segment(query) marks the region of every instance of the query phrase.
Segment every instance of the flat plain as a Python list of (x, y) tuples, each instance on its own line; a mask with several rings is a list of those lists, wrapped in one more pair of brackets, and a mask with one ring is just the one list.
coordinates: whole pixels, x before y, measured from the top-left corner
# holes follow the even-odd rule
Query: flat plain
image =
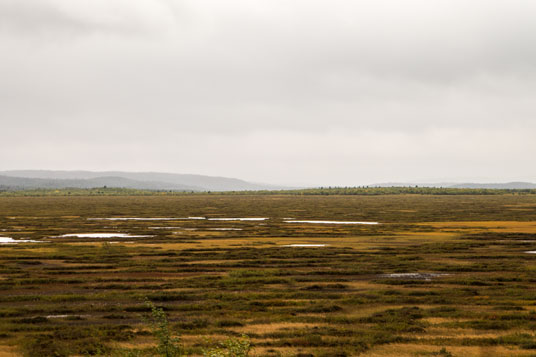
[(236, 195), (194, 195), (35, 197), (0, 197), (0, 237), (17, 242), (0, 244), (0, 356), (57, 356), (110, 355), (131, 349), (143, 350), (155, 344), (142, 316), (147, 312), (146, 299), (165, 309), (171, 328), (191, 355), (199, 355), (202, 349), (228, 337), (248, 335), (254, 347), (253, 356), (536, 356), (536, 254), (526, 252), (536, 251), (536, 195), (392, 195), (362, 196)]

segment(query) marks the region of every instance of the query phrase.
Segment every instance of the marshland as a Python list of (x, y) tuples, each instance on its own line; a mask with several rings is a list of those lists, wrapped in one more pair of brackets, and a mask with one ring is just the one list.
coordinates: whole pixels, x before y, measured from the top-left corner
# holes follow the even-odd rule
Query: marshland
[(154, 355), (157, 342), (148, 323), (152, 306), (166, 314), (170, 336), (176, 337), (184, 355), (198, 356), (225, 341), (247, 340), (251, 345), (250, 356), (530, 356), (536, 355), (536, 289), (536, 255), (527, 253), (536, 250), (536, 195), (511, 193), (448, 195), (388, 194), (384, 195), (196, 194), (156, 194), (152, 195), (3, 196), (0, 203), (0, 356), (100, 356)]

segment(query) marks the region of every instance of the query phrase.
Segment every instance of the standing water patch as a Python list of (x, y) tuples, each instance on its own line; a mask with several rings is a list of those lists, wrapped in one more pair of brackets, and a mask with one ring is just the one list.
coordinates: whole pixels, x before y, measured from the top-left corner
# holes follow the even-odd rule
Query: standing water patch
[(350, 225), (354, 224), (359, 225), (376, 225), (380, 223), (376, 222), (372, 222), (352, 221), (338, 221), (318, 220), (287, 220), (286, 223), (300, 223), (321, 224), (340, 224), (345, 225), (343, 224)]
[(14, 239), (10, 237), (0, 237), (0, 244), (9, 244), (28, 243), (39, 243), (43, 241), (30, 240), (20, 239)]
[(66, 234), (54, 237), (55, 238), (69, 238), (73, 237), (80, 238), (137, 238), (154, 237), (151, 235), (134, 235), (123, 233), (77, 233), (73, 234)]

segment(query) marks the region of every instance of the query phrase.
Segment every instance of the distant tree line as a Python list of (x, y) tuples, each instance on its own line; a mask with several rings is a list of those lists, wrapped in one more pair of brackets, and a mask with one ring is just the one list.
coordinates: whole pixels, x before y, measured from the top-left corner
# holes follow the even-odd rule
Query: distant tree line
[(489, 189), (479, 188), (475, 189), (471, 188), (449, 188), (427, 187), (373, 187), (364, 186), (360, 187), (326, 187), (291, 190), (265, 191), (238, 191), (226, 192), (223, 194), (264, 194), (269, 195), (273, 194), (296, 195), (400, 195), (404, 194), (427, 195), (501, 195), (505, 194), (528, 195), (536, 194), (536, 189)]
[(77, 188), (55, 189), (37, 189), (13, 191), (3, 190), (0, 186), (0, 197), (5, 196), (148, 196), (163, 195), (167, 196), (190, 195), (305, 195), (364, 195), (368, 196), (377, 195), (402, 195), (406, 194), (421, 195), (502, 195), (506, 194), (517, 195), (532, 195), (536, 194), (536, 189), (511, 189), (457, 188), (419, 187), (373, 187), (363, 186), (361, 187), (325, 187), (304, 189), (286, 190), (235, 191), (212, 192), (155, 190), (146, 190), (106, 187), (86, 189)]

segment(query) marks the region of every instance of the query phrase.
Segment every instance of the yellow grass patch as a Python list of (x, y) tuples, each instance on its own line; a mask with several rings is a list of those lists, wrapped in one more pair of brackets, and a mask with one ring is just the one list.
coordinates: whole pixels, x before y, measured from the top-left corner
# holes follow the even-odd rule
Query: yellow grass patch
[(112, 345), (116, 348), (133, 349), (139, 349), (150, 348), (156, 346), (156, 342), (153, 337), (149, 336), (139, 336), (132, 340), (131, 340), (127, 342), (117, 342)]
[[(428, 354), (439, 352), (442, 347), (417, 344), (390, 344), (388, 345), (380, 345), (360, 355), (365, 357), (391, 357), (395, 356), (400, 357), (409, 357), (422, 356)], [(499, 356), (506, 356), (510, 357), (515, 356), (532, 356), (534, 352), (529, 350), (524, 350), (499, 346), (445, 346), (446, 350), (455, 356), (474, 357)]]
[(513, 232), (522, 233), (536, 233), (536, 222), (532, 221), (477, 221), (479, 222), (471, 221), (467, 221), (465, 222), (431, 222), (419, 223), (419, 225), (430, 226), (439, 229), (452, 229), (456, 228), (464, 230), (485, 230), (495, 232), (500, 232), (509, 233)]
[(421, 319), (423, 320), (421, 321), (426, 322), (431, 324), (434, 325), (452, 322), (457, 322), (470, 321), (473, 319), (467, 318), (452, 318), (434, 317), (429, 317)]
[(204, 265), (217, 264), (234, 264), (244, 261), (242, 260), (198, 260), (196, 261), (189, 261), (182, 263), (184, 264), (189, 265), (206, 264)]
[(416, 335), (407, 335), (407, 337), (411, 337), (424, 340), (431, 338), (466, 338), (475, 339), (492, 338), (496, 338), (518, 332), (528, 332), (526, 331), (513, 331), (515, 330), (500, 331), (478, 330), (462, 328), (451, 328), (431, 326), (426, 329), (426, 335), (414, 336)]
[(283, 330), (292, 330), (305, 329), (323, 326), (325, 325), (323, 324), (297, 323), (283, 322), (281, 323), (257, 324), (253, 324), (240, 327), (232, 328), (232, 330), (240, 333), (251, 334), (256, 334), (260, 335), (270, 333), (272, 333)]
[[(380, 306), (374, 306), (370, 307), (356, 306), (353, 310), (348, 308), (344, 315), (348, 317), (356, 318), (367, 317), (380, 312), (393, 309), (400, 309), (408, 305), (382, 305)], [(414, 305), (422, 309), (431, 308), (433, 306), (427, 305)]]
[(58, 251), (54, 248), (50, 248), (40, 247), (38, 246), (34, 248), (25, 248), (26, 251), (38, 253), (42, 253), (49, 254), (57, 252)]
[(456, 265), (465, 266), (474, 264), (474, 262), (468, 260), (454, 259), (450, 258), (434, 257), (427, 257), (427, 260), (431, 262), (440, 263), (438, 264)]
[(433, 242), (441, 241), (445, 241), (457, 238), (459, 237), (459, 234), (454, 232), (402, 232), (400, 233), (396, 233), (396, 240), (399, 241), (415, 242), (416, 241), (435, 241)]
[(20, 352), (18, 351), (16, 347), (10, 346), (0, 345), (0, 357), (16, 357), (21, 356)]
[(375, 289), (379, 287), (383, 287), (383, 285), (382, 284), (378, 284), (372, 283), (368, 281), (362, 280), (364, 281), (356, 281), (344, 282), (343, 284), (347, 286), (352, 289)]

